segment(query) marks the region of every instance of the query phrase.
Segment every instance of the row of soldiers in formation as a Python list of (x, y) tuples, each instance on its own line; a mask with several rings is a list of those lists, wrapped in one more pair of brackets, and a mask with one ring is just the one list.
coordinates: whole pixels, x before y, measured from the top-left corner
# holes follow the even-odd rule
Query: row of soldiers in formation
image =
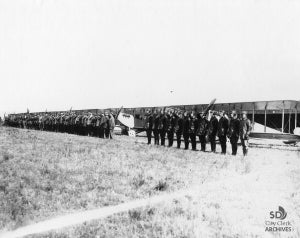
[[(202, 152), (206, 150), (206, 144), (209, 142), (211, 146), (211, 151), (216, 152), (216, 139), (218, 136), (221, 146), (222, 154), (226, 154), (226, 150), (227, 138), (229, 138), (232, 146), (232, 155), (236, 155), (238, 146), (238, 141), (240, 138), (243, 149), (243, 154), (247, 156), (248, 150), (248, 141), (251, 130), (251, 123), (247, 116), (247, 111), (242, 111), (242, 117), (239, 119), (236, 111), (233, 110), (229, 119), (223, 110), (218, 113), (214, 112), (207, 116), (202, 113), (174, 112), (153, 112), (147, 111), (145, 118), (145, 127), (148, 139), (148, 144), (151, 144), (152, 133), (154, 135), (154, 144), (159, 145), (159, 141), (164, 147), (166, 135), (167, 137), (169, 146), (173, 146), (174, 136), (176, 134), (177, 146), (180, 149), (182, 136), (184, 140), (185, 149), (189, 149), (189, 144), (191, 141), (192, 150), (196, 150), (197, 135), (199, 138)], [(112, 138), (115, 125), (115, 116), (107, 112), (100, 114), (68, 112), (69, 113), (21, 114), (11, 114), (4, 118), (4, 124), (8, 126), (31, 129), (59, 132), (64, 132), (73, 134), (94, 136), (102, 138)]]
[(240, 138), (244, 155), (247, 155), (248, 151), (248, 142), (251, 129), (251, 123), (247, 116), (247, 111), (242, 111), (242, 116), (239, 120), (236, 110), (231, 112), (230, 119), (225, 113), (225, 111), (213, 112), (207, 116), (203, 113), (173, 112), (158, 112), (152, 113), (147, 110), (145, 127), (148, 139), (148, 144), (151, 144), (152, 132), (154, 137), (154, 144), (158, 146), (160, 142), (165, 147), (165, 138), (167, 135), (168, 141), (168, 145), (169, 147), (173, 146), (174, 136), (176, 134), (177, 148), (180, 148), (182, 136), (183, 137), (185, 150), (189, 148), (189, 144), (191, 142), (192, 150), (196, 150), (197, 137), (199, 137), (202, 152), (206, 150), (206, 144), (209, 142), (211, 146), (211, 151), (216, 153), (216, 139), (219, 138), (222, 154), (226, 154), (226, 150), (227, 138), (229, 138), (232, 148), (232, 155), (237, 155), (238, 141)]
[(5, 117), (4, 124), (8, 126), (29, 129), (41, 130), (74, 134), (81, 135), (86, 135), (98, 137), (103, 138), (108, 138), (112, 139), (113, 135), (113, 131), (115, 126), (115, 119), (114, 115), (107, 112), (103, 114), (92, 114), (91, 112), (85, 113), (68, 112), (64, 113), (48, 113), (40, 114), (36, 113), (30, 114), (12, 114)]

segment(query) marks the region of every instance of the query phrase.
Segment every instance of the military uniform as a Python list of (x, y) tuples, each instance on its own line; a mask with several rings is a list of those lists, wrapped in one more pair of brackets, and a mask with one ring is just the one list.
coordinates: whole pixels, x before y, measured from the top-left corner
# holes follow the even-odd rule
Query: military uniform
[(86, 123), (87, 127), (87, 134), (88, 136), (92, 136), (93, 132), (92, 120), (93, 116), (91, 113), (88, 117), (87, 115)]
[(168, 127), (167, 132), (168, 142), (168, 146), (171, 147), (173, 146), (174, 136), (175, 126), (176, 118), (175, 120), (175, 115), (169, 115), (168, 118)]
[(113, 133), (115, 125), (115, 120), (113, 115), (111, 114), (110, 113), (108, 121), (109, 123), (109, 139), (113, 139)]
[(70, 116), (69, 115), (65, 115), (64, 120), (64, 126), (65, 130), (63, 130), (67, 133), (70, 133)]
[[(228, 131), (229, 123), (228, 119), (223, 115), (220, 119), (218, 125), (218, 135), (221, 147), (222, 154), (226, 154), (226, 149), (227, 135)], [(223, 111), (222, 113), (224, 113)]]
[(196, 133), (198, 130), (198, 119), (193, 116), (192, 116), (190, 120), (190, 136), (192, 148), (192, 150), (196, 150)]
[(252, 127), (251, 129), (251, 124), (250, 120), (246, 117), (247, 113), (245, 112), (242, 113), (246, 116), (240, 120), (240, 137), (243, 150), (243, 154), (245, 157), (248, 153), (249, 141), (249, 137)]
[(200, 142), (201, 146), (201, 151), (205, 151), (206, 149), (206, 137), (207, 133), (208, 125), (209, 124), (207, 119), (202, 115), (200, 114), (198, 118), (198, 121), (199, 125), (197, 134), (199, 137)]
[(177, 144), (177, 148), (180, 148), (181, 143), (181, 139), (183, 131), (183, 121), (182, 114), (180, 114), (180, 115), (176, 117), (176, 124), (175, 129)]
[(214, 116), (216, 115), (212, 115), (212, 116), (209, 123), (208, 132), (208, 136), (211, 146), (211, 150), (212, 152), (216, 152), (216, 137), (218, 129), (218, 121), (216, 117)]
[(159, 132), (160, 118), (159, 114), (156, 114), (154, 117), (153, 130), (155, 145), (159, 145)]
[(146, 143), (151, 144), (152, 133), (153, 127), (153, 116), (149, 111), (146, 117), (145, 127), (148, 141), (148, 142)]
[(99, 136), (100, 138), (104, 138), (105, 134), (105, 132), (107, 125), (107, 118), (103, 113), (101, 116), (100, 127), (100, 131)]
[(167, 118), (164, 112), (161, 116), (160, 121), (160, 125), (159, 129), (160, 133), (161, 143), (162, 146), (165, 146), (165, 140), (167, 129)]
[(70, 118), (70, 133), (75, 134), (76, 134), (76, 126), (75, 122), (76, 118), (77, 117), (75, 113), (73, 113)]
[(100, 137), (100, 127), (101, 119), (100, 115), (97, 115), (95, 118), (96, 122), (95, 123), (95, 135), (96, 137)]
[(42, 132), (44, 129), (44, 121), (43, 116), (39, 116), (39, 128)]
[(65, 131), (64, 126), (64, 114), (62, 114), (60, 115), (59, 126), (59, 130), (60, 132), (64, 132)]
[(104, 125), (105, 131), (104, 129), (105, 133), (105, 138), (108, 139), (110, 138), (110, 123), (108, 114), (105, 115), (106, 121), (106, 123)]
[(183, 122), (183, 136), (185, 145), (185, 149), (186, 151), (189, 147), (189, 142), (191, 121), (189, 115), (186, 114), (184, 117)]
[[(232, 148), (232, 155), (236, 155), (237, 153), (237, 151), (238, 145), (237, 145), (239, 137), (240, 129), (240, 122), (237, 118), (232, 117), (230, 120), (229, 127), (228, 136), (230, 140)], [(236, 115), (234, 111), (233, 114), (234, 115)]]

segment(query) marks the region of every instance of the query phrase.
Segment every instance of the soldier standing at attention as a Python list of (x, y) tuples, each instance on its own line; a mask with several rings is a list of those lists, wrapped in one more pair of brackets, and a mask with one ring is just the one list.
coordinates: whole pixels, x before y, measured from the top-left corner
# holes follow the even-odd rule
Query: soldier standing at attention
[(105, 124), (105, 138), (108, 139), (109, 138), (110, 130), (110, 125), (109, 116), (108, 112), (105, 112), (106, 123)]
[(232, 148), (232, 155), (236, 155), (237, 153), (237, 151), (238, 145), (237, 145), (239, 137), (240, 127), (240, 121), (238, 120), (236, 111), (232, 111), (231, 116), (229, 127), (228, 136), (230, 140)]
[(167, 130), (167, 119), (166, 112), (162, 112), (162, 114), (160, 120), (160, 131), (161, 145), (164, 146), (165, 146), (165, 138)]
[(189, 140), (190, 124), (190, 118), (187, 112), (184, 113), (183, 124), (183, 136), (185, 144), (185, 150), (188, 150), (189, 146)]
[(194, 111), (191, 115), (190, 124), (190, 137), (192, 146), (192, 150), (196, 151), (196, 133), (198, 130), (198, 119), (196, 117)]
[(148, 143), (146, 144), (150, 145), (151, 143), (152, 134), (153, 124), (153, 120), (154, 122), (153, 116), (150, 111), (151, 110), (147, 110), (146, 117), (145, 127), (148, 141)]
[(80, 115), (76, 115), (75, 121), (74, 124), (74, 128), (75, 134), (80, 135)]
[(175, 112), (173, 113), (170, 112), (169, 116), (168, 125), (167, 138), (168, 136), (168, 146), (171, 147), (173, 146), (174, 136), (175, 124), (176, 120), (175, 116)]
[(67, 133), (71, 133), (69, 132), (70, 126), (70, 116), (67, 114), (66, 113), (64, 120), (65, 132)]
[(96, 119), (97, 115), (98, 114), (93, 114), (92, 118), (91, 119), (91, 132), (92, 136), (95, 136), (93, 137), (97, 136), (97, 132), (96, 127), (97, 117)]
[(216, 137), (218, 129), (218, 119), (216, 118), (216, 114), (215, 111), (211, 117), (209, 124), (208, 132), (209, 140), (211, 144), (211, 151), (215, 153), (216, 151)]
[(76, 134), (76, 127), (75, 123), (76, 117), (76, 113), (75, 112), (71, 112), (70, 124), (71, 126), (70, 130), (72, 134)]
[(39, 130), (43, 131), (44, 130), (44, 126), (43, 117), (42, 115), (39, 115)]
[(86, 128), (87, 132), (87, 136), (92, 136), (92, 118), (93, 116), (91, 112), (89, 112), (87, 116), (86, 123), (87, 127)]
[(225, 116), (225, 111), (220, 111), (220, 117), (218, 125), (218, 135), (221, 146), (221, 151), (222, 154), (226, 154), (226, 149), (227, 135), (229, 124), (228, 120)]
[(181, 112), (179, 112), (176, 119), (176, 123), (175, 130), (177, 142), (177, 148), (180, 148), (181, 143), (181, 139), (183, 130), (183, 116)]
[(199, 124), (198, 131), (197, 135), (198, 134), (201, 145), (201, 151), (205, 151), (206, 149), (206, 138), (208, 125), (208, 121), (204, 115), (203, 112), (201, 112), (198, 117)]
[(165, 115), (166, 117), (166, 133), (168, 141), (169, 141), (169, 130), (171, 119), (170, 111), (167, 111)]
[(60, 121), (59, 122), (60, 126), (59, 130), (61, 133), (65, 132), (64, 122), (65, 118), (65, 116), (62, 112), (60, 116)]
[(115, 126), (115, 119), (112, 113), (111, 115), (110, 113), (109, 118), (109, 139), (113, 139), (113, 134)]
[(160, 121), (160, 117), (159, 113), (154, 112), (156, 113), (154, 114), (153, 118), (154, 116), (153, 129), (154, 139), (155, 143), (153, 144), (158, 145), (159, 145), (159, 129)]
[(95, 135), (96, 137), (100, 137), (100, 125), (101, 119), (99, 114), (97, 114), (95, 118), (96, 119), (95, 126), (95, 130), (96, 134)]
[(106, 118), (104, 114), (102, 112), (100, 122), (99, 136), (100, 138), (104, 138), (105, 132), (106, 122)]
[(87, 123), (88, 117), (87, 113), (84, 113), (82, 118), (82, 122), (83, 134), (84, 136), (88, 135), (88, 130), (87, 127), (88, 129)]
[(247, 112), (245, 111), (242, 112), (242, 117), (240, 121), (240, 137), (243, 150), (243, 154), (245, 157), (248, 153), (249, 141), (249, 137), (251, 130), (252, 129), (250, 120), (247, 117)]

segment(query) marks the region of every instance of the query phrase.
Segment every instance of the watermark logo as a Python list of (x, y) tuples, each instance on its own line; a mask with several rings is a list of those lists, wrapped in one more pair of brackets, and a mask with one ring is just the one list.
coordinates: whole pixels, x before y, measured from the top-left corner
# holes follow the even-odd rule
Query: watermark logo
[(287, 212), (285, 211), (283, 207), (279, 206), (278, 211), (271, 211), (270, 214), (270, 218), (273, 219), (277, 219), (284, 220), (286, 217), (287, 216)]
[(292, 225), (290, 221), (285, 220), (287, 217), (287, 213), (283, 207), (279, 205), (278, 210), (269, 212), (270, 218), (272, 220), (269, 220), (265, 221), (265, 232), (292, 232)]

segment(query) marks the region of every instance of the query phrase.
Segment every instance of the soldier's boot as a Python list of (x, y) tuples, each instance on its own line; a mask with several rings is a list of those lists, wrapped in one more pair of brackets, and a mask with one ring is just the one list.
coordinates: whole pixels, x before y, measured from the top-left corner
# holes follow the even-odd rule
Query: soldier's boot
[(170, 136), (168, 139), (168, 147), (172, 147), (173, 143), (172, 138)]
[(187, 140), (185, 140), (185, 150), (188, 150), (189, 146), (189, 141)]
[(161, 146), (165, 146), (165, 140), (164, 136), (161, 136)]
[(180, 148), (181, 144), (181, 139), (178, 135), (177, 137), (177, 148)]
[(237, 145), (233, 144), (232, 145), (232, 155), (236, 155), (237, 153)]
[(243, 155), (246, 156), (247, 156), (248, 152), (248, 149), (247, 148), (243, 148)]
[(214, 152), (215, 152), (215, 147), (213, 142), (211, 142), (211, 151)]
[(177, 133), (176, 135), (177, 147), (178, 148), (180, 148), (181, 142), (181, 134)]
[(222, 153), (220, 154), (226, 154), (226, 143), (224, 144), (223, 142), (221, 145)]
[(152, 132), (151, 131), (147, 131), (148, 144), (151, 144), (151, 138), (152, 134), (151, 136)]
[(205, 152), (204, 151), (206, 150), (206, 146), (205, 143), (201, 142), (201, 151)]

